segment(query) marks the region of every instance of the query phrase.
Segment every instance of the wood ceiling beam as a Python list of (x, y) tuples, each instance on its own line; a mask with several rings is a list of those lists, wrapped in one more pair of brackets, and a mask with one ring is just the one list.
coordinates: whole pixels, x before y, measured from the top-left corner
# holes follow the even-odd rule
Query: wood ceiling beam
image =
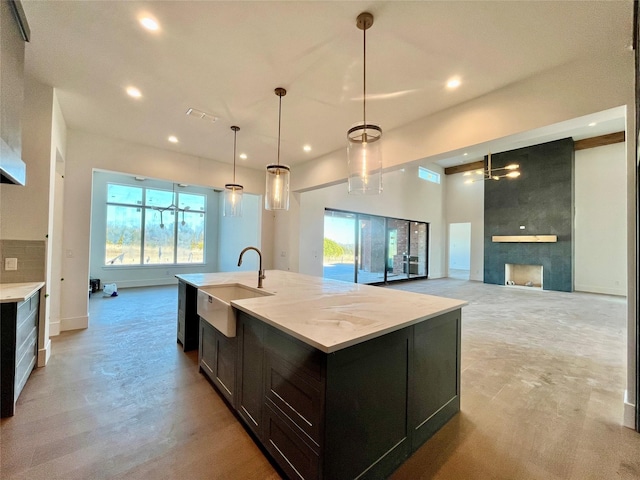
[[(574, 142), (574, 151), (603, 146), (623, 142), (626, 140), (624, 131), (612, 133), (580, 140)], [(445, 175), (449, 175), (467, 172), (486, 168), (484, 160), (474, 162), (450, 167), (446, 167), (444, 171)]]
[(574, 142), (574, 150), (580, 150), (624, 142), (625, 140), (625, 134), (624, 130), (619, 132), (579, 140)]
[(484, 160), (480, 160), (475, 162), (448, 167), (445, 168), (445, 175), (449, 175), (454, 174), (477, 170), (482, 170), (485, 168), (485, 164)]

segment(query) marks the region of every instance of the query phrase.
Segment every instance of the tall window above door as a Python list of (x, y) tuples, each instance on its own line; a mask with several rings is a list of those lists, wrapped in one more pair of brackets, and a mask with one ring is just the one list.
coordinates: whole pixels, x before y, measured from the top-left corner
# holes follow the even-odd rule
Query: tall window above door
[(204, 264), (205, 226), (207, 200), (206, 195), (118, 184), (107, 183), (107, 202), (105, 256), (105, 265), (110, 266), (125, 265)]

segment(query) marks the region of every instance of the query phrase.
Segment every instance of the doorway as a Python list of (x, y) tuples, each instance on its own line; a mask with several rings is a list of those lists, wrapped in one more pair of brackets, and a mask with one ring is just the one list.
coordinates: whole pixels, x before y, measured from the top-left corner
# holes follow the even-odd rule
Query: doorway
[(469, 280), (470, 272), (471, 231), (471, 223), (451, 223), (449, 226), (449, 262), (448, 266), (449, 272), (449, 277), (464, 280)]

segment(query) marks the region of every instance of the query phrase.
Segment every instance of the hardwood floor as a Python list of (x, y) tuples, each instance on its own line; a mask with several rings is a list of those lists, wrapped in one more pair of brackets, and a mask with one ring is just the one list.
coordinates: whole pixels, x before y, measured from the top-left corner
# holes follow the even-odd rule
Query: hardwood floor
[[(463, 311), (462, 370), (462, 411), (394, 473), (393, 479), (640, 479), (640, 435), (621, 426), (626, 344), (624, 299), (597, 295), (523, 291), (459, 280), (430, 280), (403, 284), (392, 287), (464, 299), (471, 303)], [(0, 478), (5, 479), (276, 479), (281, 477), (208, 382), (197, 370), (197, 352), (183, 353), (176, 342), (177, 287), (122, 289), (116, 298), (93, 297), (90, 302), (90, 329), (64, 333), (52, 339), (52, 356), (48, 366), (34, 371), (18, 402), (16, 416), (2, 420), (0, 434)]]

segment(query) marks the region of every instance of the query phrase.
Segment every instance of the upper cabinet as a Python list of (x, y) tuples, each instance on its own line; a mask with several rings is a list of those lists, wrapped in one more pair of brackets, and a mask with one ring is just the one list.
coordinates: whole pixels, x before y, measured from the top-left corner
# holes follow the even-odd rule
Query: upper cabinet
[(0, 183), (10, 183), (24, 185), (26, 181), (26, 167), (21, 157), (21, 118), (24, 94), (24, 68), (25, 42), (29, 40), (30, 31), (21, 4), (19, 0), (0, 0), (0, 57), (1, 61), (0, 80)]

